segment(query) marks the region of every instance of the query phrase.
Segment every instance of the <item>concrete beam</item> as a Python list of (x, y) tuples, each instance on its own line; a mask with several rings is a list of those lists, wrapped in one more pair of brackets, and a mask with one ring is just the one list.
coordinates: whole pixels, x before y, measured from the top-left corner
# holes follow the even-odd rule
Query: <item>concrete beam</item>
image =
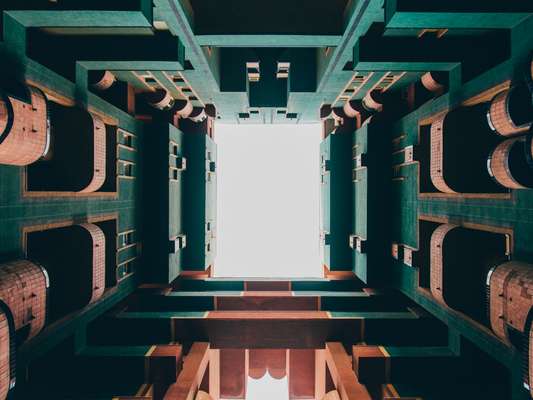
[(533, 3), (521, 0), (500, 1), (472, 0), (467, 1), (459, 0), (432, 1), (416, 0), (385, 0), (385, 22), (387, 28), (417, 28), (422, 29), (426, 28), (475, 29), (509, 29), (528, 18), (533, 10)]

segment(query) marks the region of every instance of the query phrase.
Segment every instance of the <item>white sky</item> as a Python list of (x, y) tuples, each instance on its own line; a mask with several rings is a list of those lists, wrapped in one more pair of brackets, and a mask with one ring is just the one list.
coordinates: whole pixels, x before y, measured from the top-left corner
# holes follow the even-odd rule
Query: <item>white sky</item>
[(288, 400), (289, 394), (288, 382), (286, 377), (278, 380), (271, 377), (268, 372), (261, 378), (256, 380), (249, 377), (247, 378), (246, 393), (246, 400), (282, 400), (286, 399)]
[(217, 179), (218, 192), (217, 219), (217, 256), (215, 260), (215, 277), (321, 277), (322, 273), (319, 256), (319, 156), (320, 128), (319, 124), (307, 125), (238, 125), (216, 124), (215, 138), (218, 148)]

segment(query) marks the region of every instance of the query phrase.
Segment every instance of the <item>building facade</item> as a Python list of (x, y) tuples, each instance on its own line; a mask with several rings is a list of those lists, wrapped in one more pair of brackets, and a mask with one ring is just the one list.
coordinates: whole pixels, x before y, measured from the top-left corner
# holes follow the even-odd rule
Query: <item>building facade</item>
[[(221, 400), (246, 398), (248, 380), (267, 376), (288, 381), (288, 398), (321, 400), (464, 399), (525, 400), (533, 397), (533, 14), (533, 3), (521, 0), (498, 2), (475, 0), (273, 0), (266, 2), (238, 0), (29, 0), (0, 2), (0, 337), (0, 399), (118, 399)], [(320, 226), (323, 278), (293, 279), (216, 278), (217, 174), (216, 124), (322, 124), (318, 181), (321, 195)]]

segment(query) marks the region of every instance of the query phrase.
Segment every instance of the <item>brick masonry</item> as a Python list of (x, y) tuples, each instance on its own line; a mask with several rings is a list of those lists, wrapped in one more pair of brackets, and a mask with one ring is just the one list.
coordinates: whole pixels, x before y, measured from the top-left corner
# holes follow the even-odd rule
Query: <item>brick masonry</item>
[(41, 267), (27, 260), (18, 260), (0, 265), (0, 299), (8, 306), (12, 313), (16, 330), (28, 325), (30, 326), (28, 338), (35, 336), (44, 327), (46, 318), (46, 298), (48, 282), (45, 270)]
[(501, 339), (508, 340), (507, 324), (520, 332), (525, 332), (525, 325), (530, 310), (533, 305), (533, 266), (525, 263), (514, 261), (510, 261), (499, 266), (495, 269), (490, 278), (490, 320), (492, 329)]
[(509, 168), (509, 155), (513, 146), (514, 146), (517, 141), (522, 141), (524, 138), (518, 137), (514, 138), (508, 139), (500, 143), (494, 150), (490, 159), (490, 168), (495, 180), (504, 187), (511, 189), (527, 189), (515, 180)]
[(104, 232), (96, 225), (87, 223), (85, 224), (80, 224), (80, 226), (86, 229), (92, 237), (93, 245), (93, 251), (92, 260), (93, 268), (92, 291), (92, 295), (89, 304), (93, 303), (101, 297), (105, 289), (105, 237)]
[[(29, 104), (21, 100), (7, 96), (0, 98), (0, 128), (4, 127), (3, 131), (7, 125), (9, 132), (5, 132), (3, 136), (4, 140), (0, 143), (0, 164), (4, 164), (20, 166), (28, 165), (36, 161), (43, 156), (47, 149), (49, 137), (47, 111), (47, 101), (45, 96), (39, 89), (29, 86), (28, 88), (31, 102)], [(8, 110), (12, 108), (12, 116), (10, 116)]]
[(6, 315), (0, 310), (0, 400), (6, 399), (9, 389), (10, 379), (11, 381), (10, 372), (10, 336), (8, 320)]
[(89, 113), (93, 120), (94, 147), (93, 150), (94, 154), (93, 171), (93, 177), (89, 185), (80, 191), (80, 193), (89, 193), (97, 191), (103, 184), (106, 178), (106, 128), (102, 119), (94, 114)]
[(433, 296), (438, 302), (445, 306), (447, 306), (444, 296), (443, 277), (444, 270), (443, 255), (443, 246), (446, 235), (452, 230), (458, 227), (457, 225), (445, 224), (436, 228), (431, 237), (430, 244), (430, 289)]
[(431, 124), (430, 135), (430, 177), (433, 184), (438, 190), (444, 193), (456, 193), (447, 184), (444, 178), (444, 156), (443, 152), (444, 146), (443, 147), (444, 135), (444, 122), (447, 115), (443, 115)]
[(509, 98), (512, 92), (512, 88), (511, 90), (506, 90), (496, 95), (491, 102), (489, 112), (491, 122), (495, 130), (502, 136), (510, 136), (526, 132), (531, 124), (529, 123), (519, 126), (515, 125), (509, 114), (508, 106)]
[(444, 86), (436, 81), (432, 75), (431, 72), (428, 72), (423, 75), (422, 74), (421, 81), (422, 85), (429, 91), (433, 93), (440, 93), (444, 90)]

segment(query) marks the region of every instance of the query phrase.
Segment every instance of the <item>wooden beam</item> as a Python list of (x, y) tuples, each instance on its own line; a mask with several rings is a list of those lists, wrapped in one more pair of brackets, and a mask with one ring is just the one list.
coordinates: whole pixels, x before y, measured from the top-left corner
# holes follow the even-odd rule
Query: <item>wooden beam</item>
[(365, 386), (359, 383), (355, 374), (352, 369), (352, 365), (350, 357), (340, 342), (327, 342), (325, 352), (327, 366), (331, 375), (335, 386), (342, 400), (372, 400), (370, 395)]
[(220, 400), (220, 349), (209, 349), (209, 393), (213, 400)]
[(209, 343), (203, 342), (195, 342), (192, 346), (188, 354), (185, 356), (182, 370), (174, 384), (170, 386), (164, 397), (165, 400), (193, 400), (200, 386), (209, 362)]
[(325, 350), (321, 349), (316, 349), (315, 352), (315, 400), (321, 400), (325, 396), (326, 390), (326, 365)]

